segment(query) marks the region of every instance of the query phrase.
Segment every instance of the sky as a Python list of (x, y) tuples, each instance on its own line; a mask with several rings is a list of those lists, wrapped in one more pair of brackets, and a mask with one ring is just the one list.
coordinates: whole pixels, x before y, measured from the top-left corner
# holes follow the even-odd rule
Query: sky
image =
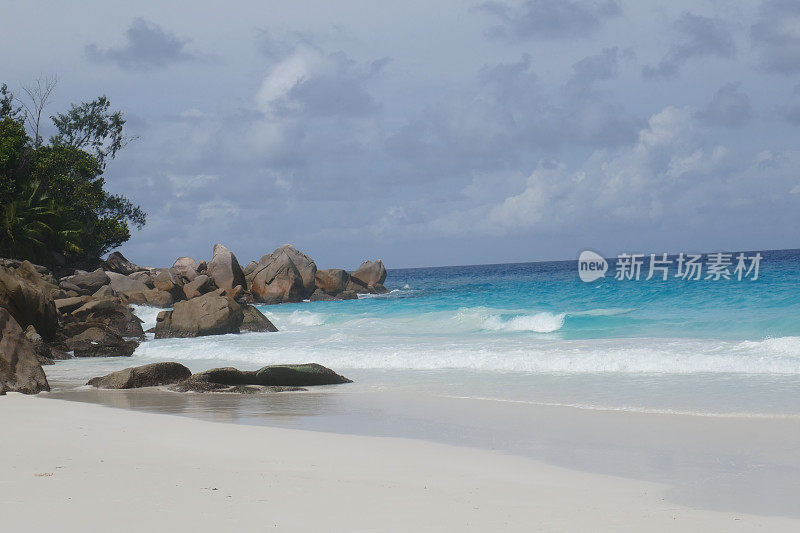
[(732, 1), (522, 0), (406, 2), (205, 1), (67, 2), (29, 0), (4, 4), (0, 30), (0, 78), (15, 92), (38, 77), (57, 75), (60, 80), (48, 110), (51, 114), (104, 94), (125, 114), (130, 142), (106, 168), (107, 189), (127, 196), (149, 213), (147, 225), (119, 250), (142, 265), (167, 266), (180, 255), (208, 260), (217, 241), (232, 249), (243, 265), (288, 242), (312, 256), (320, 267), (355, 268), (363, 259), (383, 259), (388, 268), (573, 259), (586, 248), (610, 257), (622, 252), (711, 252), (800, 247), (800, 0)]

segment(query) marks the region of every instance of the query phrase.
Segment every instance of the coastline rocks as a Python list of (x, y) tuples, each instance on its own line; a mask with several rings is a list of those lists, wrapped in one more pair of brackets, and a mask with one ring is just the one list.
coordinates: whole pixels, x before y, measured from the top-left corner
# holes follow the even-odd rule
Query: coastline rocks
[(8, 310), (0, 307), (0, 395), (10, 392), (18, 392), (26, 394), (35, 394), (42, 391), (50, 390), (45, 374), (35, 352), (34, 346), (26, 337), (22, 329)]
[(122, 336), (127, 337), (136, 337), (142, 339), (144, 338), (144, 332), (141, 325), (142, 321), (132, 313), (130, 309), (120, 301), (116, 299), (107, 299), (103, 300), (97, 300), (89, 302), (71, 313), (72, 317), (82, 322), (93, 324), (99, 323), (107, 326), (114, 330)]
[(255, 372), (256, 382), (261, 385), (272, 386), (309, 386), (349, 383), (353, 381), (338, 374), (332, 370), (316, 363), (307, 363), (303, 364), (268, 365)]
[(243, 321), (240, 327), (241, 331), (260, 332), (277, 332), (278, 328), (264, 315), (256, 308), (249, 304), (247, 304), (242, 307), (243, 313)]
[(121, 335), (105, 324), (98, 323), (91, 325), (81, 332), (66, 339), (65, 346), (74, 353), (75, 357), (124, 357), (131, 356), (138, 345), (137, 341), (124, 339)]
[(171, 390), (182, 392), (236, 392), (241, 393), (278, 392), (296, 390), (307, 390), (299, 387), (348, 383), (352, 381), (321, 365), (314, 363), (291, 365), (271, 365), (264, 367), (257, 371), (242, 371), (232, 367), (217, 368), (195, 374), (184, 381), (173, 386)]
[(285, 252), (281, 251), (277, 254), (269, 254), (262, 257), (255, 272), (251, 286), (251, 292), (256, 299), (264, 303), (273, 304), (288, 302), (298, 302), (302, 300), (305, 290), (302, 277), (295, 264)]
[(126, 292), (122, 295), (129, 304), (145, 305), (162, 308), (173, 306), (174, 298), (170, 293), (158, 290), (159, 289), (149, 289), (142, 292)]
[(209, 292), (214, 289), (213, 283), (210, 277), (204, 274), (197, 274), (192, 281), (185, 284), (182, 289), (185, 297), (188, 300)]
[(292, 244), (284, 244), (271, 253), (261, 258), (260, 263), (266, 263), (265, 258), (270, 256), (275, 257), (279, 256), (281, 253), (286, 254), (295, 266), (301, 276), (303, 288), (303, 292), (302, 297), (306, 298), (314, 292), (315, 288), (315, 276), (317, 271), (317, 267), (313, 259), (299, 251)]
[(163, 268), (155, 269), (155, 274), (153, 277), (154, 288), (160, 291), (170, 293), (175, 301), (183, 298), (183, 283), (179, 276), (174, 273), (171, 269)]
[(387, 275), (387, 271), (381, 260), (373, 261), (366, 260), (362, 263), (359, 268), (350, 273), (350, 281), (347, 288), (358, 293), (364, 293), (383, 294), (389, 291), (383, 285)]
[(127, 276), (143, 269), (127, 260), (120, 252), (112, 252), (105, 261), (106, 269), (112, 272)]
[(35, 282), (27, 280), (13, 272), (0, 268), (0, 306), (6, 309), (20, 327), (25, 328), (32, 324), (42, 337), (47, 340), (52, 339), (58, 326), (58, 313), (47, 286), (43, 281)]
[(140, 282), (144, 284), (147, 288), (152, 289), (154, 288), (153, 280), (152, 279), (152, 275), (150, 271), (140, 271), (142, 272), (137, 272), (127, 276), (132, 279)]
[(240, 305), (222, 289), (186, 301), (176, 302), (173, 310), (159, 312), (155, 328), (155, 338), (182, 337), (192, 337), (233, 333), (238, 333), (243, 320), (243, 312)]
[(323, 270), (317, 270), (315, 277), (315, 286), (325, 292), (331, 295), (337, 294), (345, 290), (350, 279), (350, 275), (343, 269), (325, 269)]
[(57, 311), (63, 314), (70, 313), (91, 300), (91, 297), (85, 296), (77, 296), (75, 297), (71, 297), (54, 300)]
[(231, 251), (221, 244), (216, 244), (213, 249), (213, 257), (207, 264), (206, 273), (214, 282), (217, 288), (231, 290), (238, 285), (245, 289), (246, 285), (244, 274), (235, 256)]
[[(148, 290), (151, 288), (140, 279), (135, 278), (113, 272), (106, 272), (110, 279), (109, 287), (118, 293), (131, 292), (143, 292)], [(150, 278), (149, 273), (140, 273), (149, 280)]]
[(110, 278), (100, 267), (94, 271), (90, 272), (84, 272), (61, 279), (60, 287), (65, 290), (73, 290), (77, 287), (79, 294), (88, 295), (92, 294), (105, 285), (110, 284)]
[(127, 389), (174, 384), (191, 377), (191, 371), (182, 364), (174, 362), (161, 362), (141, 366), (127, 368), (107, 375), (90, 379), (87, 384), (98, 388), (109, 389)]
[(232, 367), (226, 367), (213, 369), (193, 375), (187, 379), (169, 388), (177, 392), (193, 392), (204, 393), (208, 392), (229, 393), (252, 394), (265, 392), (269, 393), (291, 391), (303, 391), (307, 389), (296, 387), (270, 386), (262, 386), (256, 383), (255, 372), (249, 371), (241, 371)]
[(343, 300), (358, 299), (358, 296), (356, 292), (351, 290), (345, 290), (337, 294), (333, 295), (326, 292), (321, 289), (317, 289), (311, 296), (309, 300), (313, 302), (318, 301), (336, 301)]
[(190, 282), (196, 278), (198, 274), (196, 261), (190, 257), (183, 256), (178, 258), (171, 267), (171, 270), (183, 278), (188, 282)]

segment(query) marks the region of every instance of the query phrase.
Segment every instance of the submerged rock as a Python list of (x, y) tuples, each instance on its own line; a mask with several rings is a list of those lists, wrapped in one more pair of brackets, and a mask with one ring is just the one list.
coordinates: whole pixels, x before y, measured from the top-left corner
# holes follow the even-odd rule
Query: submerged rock
[(263, 385), (292, 386), (309, 386), (349, 383), (353, 381), (338, 374), (332, 370), (316, 363), (268, 365), (255, 372), (256, 383)]
[(232, 367), (224, 367), (211, 369), (207, 371), (194, 374), (187, 379), (173, 386), (171, 390), (178, 392), (223, 392), (249, 394), (294, 391), (302, 391), (307, 389), (296, 387), (272, 386), (261, 386), (257, 381), (254, 371), (241, 371)]
[(26, 394), (35, 394), (42, 391), (50, 390), (45, 374), (35, 352), (34, 346), (26, 337), (21, 327), (6, 309), (0, 307), (0, 395), (10, 392), (18, 392)]
[(191, 371), (182, 364), (175, 362), (160, 362), (141, 366), (127, 368), (104, 376), (92, 378), (87, 384), (95, 387), (107, 389), (125, 389), (156, 386), (173, 384), (185, 380), (191, 376)]

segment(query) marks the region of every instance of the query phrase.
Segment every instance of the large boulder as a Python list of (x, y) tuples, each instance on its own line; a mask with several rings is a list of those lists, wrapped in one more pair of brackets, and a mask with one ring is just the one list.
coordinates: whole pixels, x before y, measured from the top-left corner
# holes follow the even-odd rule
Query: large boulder
[(283, 250), (281, 253), (265, 255), (260, 261), (254, 275), (250, 290), (254, 297), (259, 301), (270, 304), (289, 302), (299, 302), (304, 298), (305, 290), (302, 277), (295, 264), (289, 256)]
[(194, 279), (183, 286), (183, 290), (186, 300), (191, 299), (214, 290), (213, 282), (210, 277), (204, 274), (197, 274)]
[(326, 269), (322, 270), (317, 270), (315, 277), (315, 286), (330, 295), (335, 295), (345, 290), (350, 279), (350, 276), (345, 269)]
[(247, 287), (244, 274), (238, 261), (235, 256), (231, 251), (221, 244), (216, 244), (213, 249), (213, 257), (207, 264), (206, 273), (214, 282), (217, 287), (221, 289), (232, 290), (235, 286), (240, 286), (244, 289)]
[(153, 281), (155, 289), (171, 294), (175, 300), (183, 299), (184, 296), (182, 287), (183, 285), (183, 281), (180, 276), (175, 273), (172, 269), (163, 268), (159, 268), (154, 271)]
[(294, 264), (301, 276), (303, 287), (303, 297), (306, 298), (314, 292), (315, 288), (315, 276), (317, 271), (317, 267), (313, 259), (299, 251), (292, 244), (285, 244), (278, 248), (270, 254), (263, 256), (259, 262), (263, 264), (268, 263), (272, 258), (276, 258), (282, 254), (286, 254)]
[(362, 263), (358, 269), (350, 273), (350, 281), (348, 282), (347, 289), (352, 290), (358, 293), (365, 293), (382, 294), (388, 292), (383, 285), (387, 275), (387, 272), (381, 260), (372, 261), (367, 260)]
[[(151, 289), (148, 285), (139, 279), (113, 272), (106, 272), (106, 273), (110, 279), (109, 287), (119, 294), (126, 292), (143, 292)], [(145, 272), (146, 273), (141, 273), (149, 279), (149, 274)]]
[(110, 283), (110, 278), (101, 267), (91, 272), (85, 272), (73, 275), (66, 278), (62, 278), (60, 286), (66, 290), (74, 290), (74, 286), (78, 288), (80, 293), (88, 295), (94, 293), (101, 287)]
[(56, 348), (46, 343), (31, 324), (25, 331), (25, 337), (30, 341), (41, 364), (54, 364), (54, 360), (64, 360), (72, 358), (67, 352)]
[(78, 296), (74, 297), (71, 297), (53, 300), (58, 312), (66, 314), (71, 312), (79, 308), (86, 303), (93, 300), (90, 296)]
[(192, 299), (175, 303), (173, 310), (159, 312), (155, 329), (155, 338), (182, 337), (192, 337), (233, 333), (239, 333), (243, 318), (243, 312), (241, 306), (229, 295), (223, 289), (218, 290)]
[(81, 332), (66, 339), (65, 346), (74, 353), (75, 357), (104, 357), (131, 356), (138, 345), (138, 341), (125, 339), (112, 328), (100, 323), (92, 325)]
[(243, 306), (243, 321), (240, 329), (243, 331), (258, 332), (274, 332), (278, 331), (277, 327), (263, 314), (258, 309), (252, 305), (247, 304)]
[(137, 272), (130, 275), (129, 277), (134, 280), (142, 282), (147, 288), (152, 289), (154, 288), (153, 278), (153, 274), (148, 270), (145, 271)]
[(123, 293), (123, 296), (127, 302), (131, 304), (144, 305), (161, 308), (170, 307), (173, 305), (174, 301), (172, 294), (156, 289), (150, 289), (140, 292), (127, 292)]
[(130, 308), (118, 299), (112, 298), (113, 299), (95, 300), (87, 303), (70, 313), (78, 321), (92, 324), (101, 323), (111, 328), (124, 337), (131, 337), (144, 338), (144, 333), (141, 325), (142, 321), (131, 312)]
[[(58, 314), (47, 284), (39, 283), (25, 279), (16, 273), (0, 267), (0, 306), (6, 309), (20, 327), (25, 328), (32, 324), (46, 341), (54, 337), (58, 325)], [(16, 272), (23, 272), (22, 267)]]
[(104, 376), (90, 379), (87, 384), (95, 387), (107, 389), (126, 389), (166, 385), (177, 383), (191, 377), (191, 371), (182, 364), (174, 362), (161, 362), (123, 369)]
[(8, 310), (0, 307), (0, 395), (10, 392), (16, 392), (31, 394), (50, 390), (45, 374), (35, 352), (34, 347), (26, 337), (21, 327), (14, 319)]
[(332, 370), (316, 363), (268, 365), (255, 372), (256, 384), (271, 386), (307, 386), (349, 383), (353, 381), (338, 374)]
[(106, 270), (127, 276), (135, 272), (143, 270), (142, 268), (134, 264), (128, 260), (119, 252), (112, 252), (105, 261)]
[(196, 261), (190, 257), (183, 256), (178, 258), (174, 263), (171, 270), (181, 276), (185, 281), (189, 282), (195, 279), (198, 274)]

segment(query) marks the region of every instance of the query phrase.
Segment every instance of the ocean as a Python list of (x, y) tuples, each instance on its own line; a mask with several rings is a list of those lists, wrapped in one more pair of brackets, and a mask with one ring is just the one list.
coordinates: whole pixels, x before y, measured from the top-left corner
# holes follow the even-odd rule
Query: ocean
[[(686, 413), (711, 416), (800, 417), (800, 250), (762, 251), (758, 277), (689, 280), (675, 277), (674, 265), (665, 282), (659, 275), (647, 281), (647, 259), (640, 280), (614, 278), (614, 260), (605, 277), (590, 283), (579, 280), (577, 261), (397, 269), (389, 270), (386, 295), (369, 295), (358, 300), (258, 306), (279, 327), (279, 333), (250, 333), (189, 339), (147, 340), (130, 359), (70, 360), (47, 369), (51, 380), (66, 382), (137, 364), (167, 360), (183, 362), (194, 371), (226, 365), (251, 370), (270, 363), (319, 362), (355, 380), (355, 384), (325, 389), (331, 392), (393, 392), (594, 409)], [(136, 313), (151, 327), (159, 310), (137, 306)]]

